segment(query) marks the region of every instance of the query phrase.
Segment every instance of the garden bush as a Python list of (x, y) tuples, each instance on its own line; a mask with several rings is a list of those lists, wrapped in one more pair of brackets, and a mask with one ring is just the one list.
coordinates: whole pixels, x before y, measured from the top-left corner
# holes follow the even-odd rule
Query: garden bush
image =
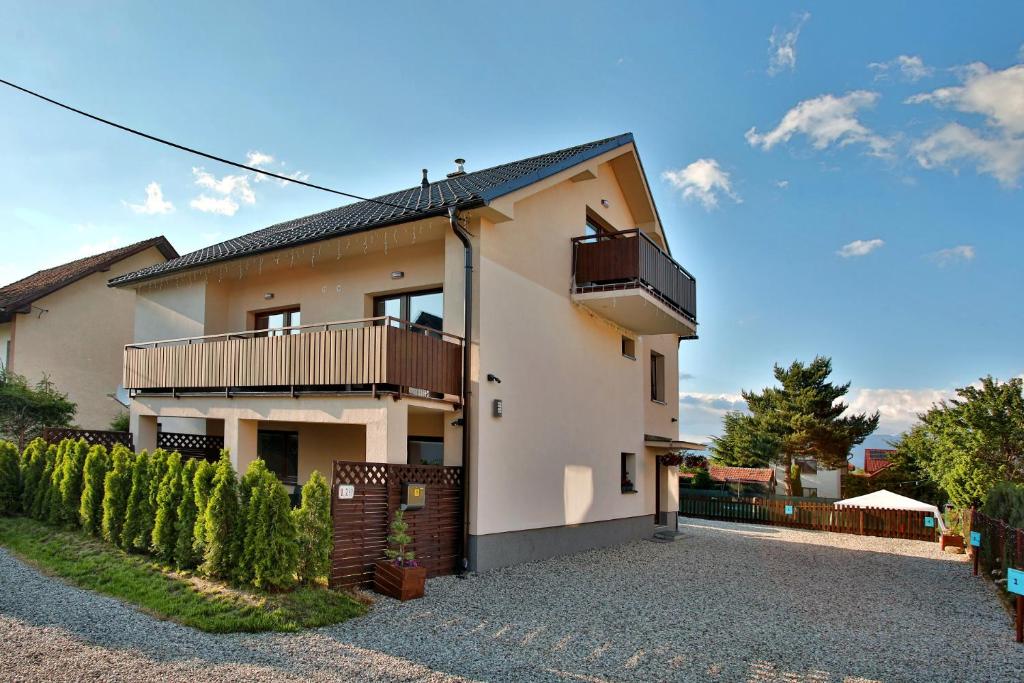
[(195, 492), (195, 476), (200, 464), (206, 462), (190, 459), (182, 464), (180, 477), (181, 493), (176, 518), (175, 541), (173, 555), (174, 564), (178, 567), (184, 569), (194, 568), (198, 564), (200, 557), (195, 548), (195, 531), (198, 514)]
[(298, 552), (297, 577), (301, 584), (308, 585), (323, 577), (327, 577), (330, 567), (331, 535), (330, 490), (326, 479), (317, 471), (313, 471), (309, 481), (302, 487), (301, 506), (292, 511), (293, 520), (296, 528)]
[(223, 454), (217, 465), (205, 514), (205, 523), (206, 545), (204, 549), (204, 558), (203, 571), (212, 576), (225, 579), (231, 579), (236, 574), (236, 562), (239, 550), (240, 518), (237, 475), (229, 457)]
[(159, 559), (168, 564), (173, 563), (177, 540), (177, 516), (182, 496), (182, 467), (180, 453), (174, 452), (165, 457), (165, 472), (158, 488), (155, 517), (152, 535), (152, 550)]
[(21, 510), (27, 514), (31, 514), (36, 494), (42, 479), (45, 466), (47, 446), (43, 439), (35, 439), (24, 449), (21, 459)]
[(57, 447), (51, 444), (46, 447), (42, 457), (43, 464), (37, 484), (34, 488), (32, 501), (29, 513), (33, 518), (43, 521), (47, 519), (48, 513), (48, 501), (52, 489), (51, 481), (57, 456)]
[(16, 444), (5, 441), (0, 441), (0, 515), (10, 515), (19, 511), (21, 503), (21, 489), (20, 481), (21, 475), (19, 465), (20, 458)]
[(64, 471), (64, 463), (72, 442), (66, 439), (57, 446), (53, 462), (49, 466), (48, 485), (44, 492), (42, 501), (40, 505), (40, 521), (47, 521), (52, 524), (58, 524), (62, 521), (63, 513), (60, 490)]
[(196, 517), (192, 537), (193, 549), (198, 562), (202, 563), (205, 553), (207, 535), (206, 528), (206, 513), (213, 488), (213, 480), (217, 469), (210, 463), (202, 460), (197, 466), (193, 479), (193, 490), (196, 509)]
[(244, 496), (243, 518), (245, 522), (241, 556), (238, 563), (237, 578), (259, 588), (280, 590), (291, 586), (294, 582), (298, 553), (296, 534), (288, 494), (276, 476), (268, 470), (264, 461), (258, 458), (251, 463), (243, 480), (242, 489)]
[(83, 438), (77, 441), (68, 440), (64, 458), (61, 467), (58, 491), (57, 514), (60, 523), (78, 525), (80, 517), (80, 508), (83, 489), (83, 476), (85, 461), (91, 448)]
[(105, 540), (119, 547), (124, 547), (123, 529), (131, 491), (136, 456), (124, 446), (115, 445), (110, 454), (110, 467), (104, 479), (102, 535)]
[(988, 493), (981, 511), (985, 515), (1004, 521), (1013, 527), (1024, 528), (1024, 485), (1005, 481), (995, 485)]
[(148, 550), (151, 535), (153, 512), (149, 498), (150, 472), (150, 456), (144, 451), (135, 457), (132, 466), (131, 486), (121, 534), (122, 547), (126, 549)]
[(83, 468), (82, 494), (78, 511), (80, 524), (87, 533), (98, 537), (102, 531), (104, 488), (105, 479), (109, 466), (109, 456), (105, 447), (101, 445), (96, 445), (89, 449)]

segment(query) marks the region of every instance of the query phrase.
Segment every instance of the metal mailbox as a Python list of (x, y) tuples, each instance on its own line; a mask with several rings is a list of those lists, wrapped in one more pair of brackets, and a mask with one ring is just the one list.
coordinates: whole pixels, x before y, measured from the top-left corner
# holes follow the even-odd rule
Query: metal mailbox
[(421, 509), (425, 506), (426, 490), (426, 485), (419, 483), (410, 483), (403, 484), (401, 495), (401, 505), (404, 510), (417, 510)]

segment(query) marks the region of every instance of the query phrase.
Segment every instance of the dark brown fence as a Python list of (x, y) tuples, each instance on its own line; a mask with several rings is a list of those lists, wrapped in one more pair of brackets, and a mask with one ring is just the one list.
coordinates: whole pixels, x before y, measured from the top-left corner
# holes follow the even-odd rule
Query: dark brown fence
[(95, 430), (84, 430), (65, 428), (48, 428), (43, 431), (42, 438), (49, 443), (58, 443), (66, 439), (78, 440), (84, 438), (89, 445), (102, 445), (109, 449), (116, 444), (121, 444), (134, 451), (133, 439), (130, 432)]
[[(463, 483), (461, 467), (451, 467), (334, 461), (332, 490), (333, 548), (329, 586), (336, 588), (372, 584), (374, 564), (383, 559), (392, 515), (400, 507), (402, 486), (405, 482), (423, 484), (426, 489), (426, 501), (423, 509), (405, 512), (417, 561), (426, 568), (429, 577), (456, 573), (461, 558), (462, 522), (461, 492)], [(339, 488), (342, 484), (354, 487), (352, 498), (339, 499)]]
[(177, 452), (186, 457), (204, 459), (210, 462), (215, 462), (219, 459), (220, 453), (224, 446), (224, 437), (219, 436), (166, 432), (159, 432), (157, 436), (157, 447), (168, 451)]
[(1016, 528), (1001, 520), (990, 517), (976, 511), (965, 515), (964, 542), (969, 542), (971, 530), (981, 533), (981, 547), (970, 551), (978, 554), (979, 564), (987, 576), (992, 576), (995, 571), (999, 578), (1005, 578), (1007, 568), (1015, 568), (1024, 570), (1024, 529)]
[(937, 541), (938, 526), (928, 527), (925, 520), (934, 516), (927, 512), (902, 510), (837, 508), (830, 504), (814, 503), (755, 497), (730, 497), (690, 495), (681, 490), (680, 511), (681, 516), (723, 520), (865, 535), (931, 541)]

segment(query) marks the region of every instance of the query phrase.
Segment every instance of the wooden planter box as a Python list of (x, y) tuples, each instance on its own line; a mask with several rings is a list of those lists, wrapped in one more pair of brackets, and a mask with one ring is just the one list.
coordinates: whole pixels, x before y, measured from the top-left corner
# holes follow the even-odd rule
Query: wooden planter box
[(940, 550), (943, 550), (947, 547), (953, 547), (964, 548), (964, 540), (962, 535), (954, 534), (942, 534), (940, 541)]
[(425, 589), (426, 568), (421, 566), (411, 568), (395, 566), (392, 561), (382, 561), (375, 564), (374, 579), (374, 588), (376, 592), (404, 601), (423, 597)]

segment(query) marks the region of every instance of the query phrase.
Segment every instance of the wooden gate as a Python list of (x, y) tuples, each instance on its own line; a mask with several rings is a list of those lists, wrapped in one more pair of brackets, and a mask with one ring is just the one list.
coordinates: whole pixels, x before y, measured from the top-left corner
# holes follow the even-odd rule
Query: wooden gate
[[(374, 563), (383, 559), (392, 515), (400, 507), (402, 484), (417, 483), (426, 486), (426, 501), (423, 509), (407, 512), (405, 516), (418, 562), (427, 569), (428, 577), (452, 574), (458, 572), (462, 554), (462, 467), (452, 467), (335, 461), (333, 469), (332, 494), (333, 546), (329, 586), (338, 588), (372, 584)], [(339, 499), (339, 488), (344, 485), (353, 487), (352, 498)]]

